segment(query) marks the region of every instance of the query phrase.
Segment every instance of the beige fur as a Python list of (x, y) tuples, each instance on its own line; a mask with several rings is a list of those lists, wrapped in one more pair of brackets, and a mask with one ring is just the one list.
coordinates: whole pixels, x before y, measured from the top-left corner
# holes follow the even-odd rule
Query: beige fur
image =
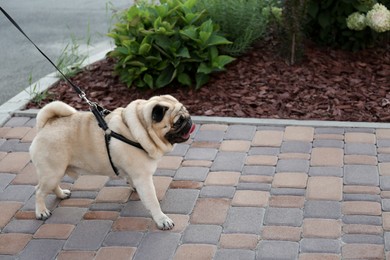
[[(57, 101), (47, 105), (37, 114), (37, 125), (38, 133), (30, 148), (30, 153), (38, 175), (39, 183), (36, 188), (36, 218), (45, 219), (51, 215), (45, 204), (45, 199), (48, 194), (54, 191), (58, 198), (64, 199), (70, 197), (71, 192), (60, 188), (59, 184), (64, 174), (74, 172), (107, 175), (113, 175), (114, 173), (109, 162), (104, 140), (104, 131), (98, 127), (95, 117), (89, 112), (78, 112), (67, 104)], [(173, 129), (173, 125), (180, 116), (189, 118), (189, 114), (182, 104), (170, 95), (154, 97), (148, 100), (137, 100), (132, 102), (125, 108), (119, 108), (115, 110), (105, 118), (110, 129), (142, 145), (145, 151), (132, 146), (113, 138), (110, 143), (110, 151), (114, 164), (136, 189), (143, 203), (150, 212), (159, 229), (171, 229), (174, 224), (161, 210), (156, 194), (152, 176), (156, 169), (159, 159), (166, 153), (172, 150), (173, 145), (165, 139), (165, 135)], [(157, 105), (169, 108), (160, 122), (152, 121), (152, 110)]]

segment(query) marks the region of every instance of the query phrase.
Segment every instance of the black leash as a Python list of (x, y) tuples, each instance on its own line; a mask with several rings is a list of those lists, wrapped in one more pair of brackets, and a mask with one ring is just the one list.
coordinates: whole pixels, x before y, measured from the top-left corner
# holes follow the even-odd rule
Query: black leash
[(51, 64), (62, 76), (72, 87), (82, 100), (84, 100), (89, 106), (91, 111), (94, 115), (98, 122), (99, 127), (105, 132), (105, 142), (108, 155), (111, 166), (116, 175), (119, 175), (119, 171), (115, 166), (112, 160), (110, 152), (109, 145), (111, 138), (112, 137), (140, 149), (144, 150), (144, 148), (138, 143), (128, 139), (122, 135), (111, 130), (109, 128), (107, 124), (104, 119), (104, 116), (109, 115), (110, 111), (104, 108), (95, 102), (91, 102), (86, 96), (82, 89), (71, 81), (54, 63), (26, 34), (12, 17), (0, 6), (0, 10), (13, 25), (27, 38), (30, 42)]

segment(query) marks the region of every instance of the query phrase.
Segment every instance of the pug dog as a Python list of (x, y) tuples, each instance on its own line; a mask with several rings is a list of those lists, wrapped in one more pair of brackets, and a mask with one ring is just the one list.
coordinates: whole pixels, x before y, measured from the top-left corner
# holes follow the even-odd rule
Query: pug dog
[[(113, 163), (120, 173), (126, 177), (131, 187), (135, 188), (143, 204), (150, 213), (159, 228), (165, 230), (173, 228), (174, 224), (172, 220), (162, 212), (156, 193), (152, 177), (162, 156), (172, 150), (175, 143), (181, 143), (188, 140), (195, 127), (187, 110), (178, 100), (169, 95), (151, 97), (147, 100), (136, 100), (132, 102), (125, 108), (117, 108), (105, 117), (109, 129), (118, 133), (131, 140), (140, 144), (143, 149), (138, 148), (114, 138), (109, 142), (109, 149)], [(90, 112), (78, 112), (72, 107), (60, 101), (55, 101), (43, 107), (37, 115), (36, 124), (38, 132), (30, 147), (30, 153), (39, 181), (36, 187), (36, 206), (35, 213), (37, 219), (46, 220), (51, 214), (45, 204), (45, 197), (53, 191), (59, 199), (65, 199), (70, 197), (72, 191), (60, 188), (59, 184), (65, 174), (69, 175), (90, 173), (104, 175), (113, 175), (114, 171), (110, 163), (104, 137), (105, 132), (99, 127), (94, 115)]]

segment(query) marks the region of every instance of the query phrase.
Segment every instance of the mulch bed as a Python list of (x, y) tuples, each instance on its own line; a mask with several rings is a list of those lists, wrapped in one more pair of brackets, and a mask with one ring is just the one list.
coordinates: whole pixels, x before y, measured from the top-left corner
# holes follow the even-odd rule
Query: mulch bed
[[(146, 99), (154, 95), (171, 94), (183, 103), (193, 115), (236, 117), (325, 120), (379, 122), (390, 122), (390, 42), (379, 47), (354, 53), (340, 50), (319, 47), (313, 44), (307, 44), (303, 61), (297, 65), (289, 66), (278, 54), (279, 48), (271, 40), (260, 44), (228, 66), (226, 71), (214, 74), (208, 84), (197, 90), (180, 86), (172, 86), (155, 91), (147, 89), (128, 88), (113, 75), (113, 60), (105, 59), (89, 66), (71, 80), (85, 90), (90, 99), (99, 103), (110, 110), (120, 106), (126, 106), (130, 101), (141, 98)], [(49, 90), (50, 98), (42, 102), (41, 106), (53, 100), (61, 100), (81, 110), (87, 110), (89, 106), (85, 105), (65, 82), (61, 81)], [(26, 108), (38, 108), (37, 104), (31, 103)]]

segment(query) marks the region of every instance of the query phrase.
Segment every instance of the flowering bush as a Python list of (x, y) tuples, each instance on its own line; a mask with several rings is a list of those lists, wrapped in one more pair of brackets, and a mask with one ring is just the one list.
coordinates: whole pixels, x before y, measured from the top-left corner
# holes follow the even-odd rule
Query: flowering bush
[(347, 27), (352, 30), (360, 31), (365, 29), (367, 25), (366, 22), (366, 16), (363, 14), (358, 12), (354, 12), (349, 16), (348, 17), (346, 21), (347, 23)]
[(366, 21), (368, 26), (372, 29), (377, 32), (383, 32), (390, 31), (390, 12), (385, 6), (378, 3), (373, 6), (372, 10), (368, 11), (366, 17)]

